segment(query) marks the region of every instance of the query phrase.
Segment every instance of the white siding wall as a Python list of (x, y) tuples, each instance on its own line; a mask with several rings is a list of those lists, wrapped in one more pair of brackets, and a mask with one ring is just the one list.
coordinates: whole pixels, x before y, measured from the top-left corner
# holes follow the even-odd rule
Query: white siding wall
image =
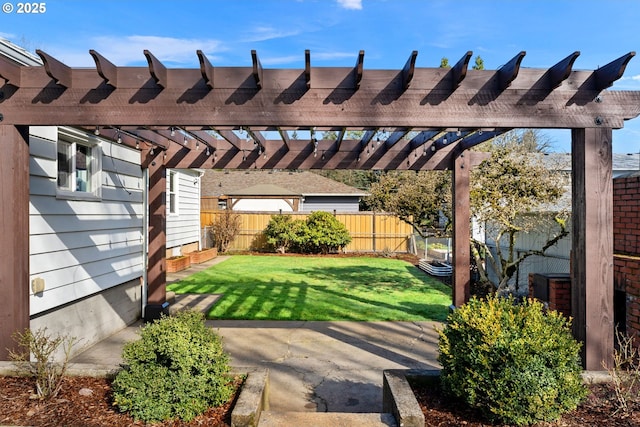
[(264, 199), (258, 198), (254, 199), (245, 198), (241, 199), (233, 199), (233, 210), (238, 211), (254, 211), (258, 212), (262, 211), (273, 212), (292, 212), (293, 210), (291, 204), (293, 204), (293, 199), (288, 199), (289, 203), (283, 199)]
[[(528, 277), (529, 273), (539, 273), (543, 274), (560, 273), (570, 273), (570, 256), (572, 240), (571, 231), (572, 229), (571, 222), (567, 220), (567, 227), (569, 234), (546, 251), (547, 256), (531, 256), (522, 263), (517, 274), (510, 283), (513, 289), (517, 289), (519, 293), (525, 295), (528, 291)], [(534, 250), (540, 250), (546, 243), (550, 237), (550, 231), (541, 229), (518, 235), (518, 240), (516, 246), (516, 253)], [(487, 237), (487, 243), (495, 256), (495, 242)], [(495, 272), (489, 267), (488, 272), (491, 279), (495, 280), (496, 276)], [(505, 251), (509, 244), (506, 241), (502, 243), (502, 250)], [(558, 229), (556, 225), (553, 229), (554, 234)]]
[(309, 212), (314, 211), (341, 212), (359, 212), (359, 196), (306, 196), (303, 203), (300, 208), (301, 211)]
[[(181, 246), (199, 241), (200, 229), (200, 174), (198, 171), (184, 170), (167, 170), (167, 193), (166, 240), (166, 247), (179, 249)], [(178, 193), (177, 214), (172, 214), (169, 210), (169, 188), (170, 182), (169, 173), (175, 173), (178, 180)]]
[(143, 269), (143, 195), (144, 187), (138, 152), (118, 144), (102, 141), (101, 201), (72, 200), (56, 198), (57, 178), (57, 127), (30, 127), (30, 280), (41, 278), (45, 283), (44, 291), (35, 295), (30, 289), (30, 315), (37, 314), (119, 285), (140, 277)]

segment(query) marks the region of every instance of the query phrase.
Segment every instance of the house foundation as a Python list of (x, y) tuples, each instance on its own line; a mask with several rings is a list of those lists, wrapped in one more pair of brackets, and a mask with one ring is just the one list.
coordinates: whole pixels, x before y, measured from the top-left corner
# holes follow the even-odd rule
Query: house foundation
[[(87, 348), (117, 332), (141, 318), (141, 285), (140, 280), (136, 279), (57, 308), (31, 317), (29, 326), (31, 330), (46, 329), (48, 336), (63, 335), (76, 339), (71, 356), (78, 354)], [(56, 355), (57, 360), (64, 356), (61, 348)]]

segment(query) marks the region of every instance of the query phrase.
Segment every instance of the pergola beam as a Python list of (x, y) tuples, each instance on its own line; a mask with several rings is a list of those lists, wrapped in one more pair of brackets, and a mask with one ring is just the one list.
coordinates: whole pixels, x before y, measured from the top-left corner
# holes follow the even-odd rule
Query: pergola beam
[(421, 146), (425, 145), (428, 142), (432, 141), (437, 138), (443, 133), (441, 130), (429, 130), (427, 131), (422, 131), (419, 133), (410, 141), (411, 149), (416, 149)]
[(405, 92), (409, 87), (413, 78), (415, 70), (415, 65), (418, 52), (414, 50), (407, 61), (407, 62), (402, 70), (402, 88)]
[(470, 60), (472, 56), (472, 51), (468, 51), (454, 66), (451, 70), (452, 76), (452, 89), (455, 90), (460, 86), (462, 82), (465, 78), (467, 74), (468, 66)]
[[(152, 88), (124, 89), (118, 74), (118, 88), (108, 90), (96, 88), (104, 81), (100, 78), (94, 87), (86, 90), (76, 88), (64, 90), (20, 87), (14, 91), (6, 91), (1, 110), (6, 124), (55, 125), (59, 123), (80, 126), (97, 122), (105, 126), (147, 126), (151, 127), (188, 126), (234, 127), (240, 125), (292, 128), (303, 127), (312, 121), (318, 127), (342, 127), (354, 129), (403, 127), (426, 128), (485, 128), (499, 126), (507, 128), (546, 128), (550, 122), (559, 128), (624, 127), (624, 121), (640, 115), (640, 94), (636, 92), (611, 92), (603, 103), (594, 102), (598, 92), (590, 90), (565, 91), (557, 89), (539, 102), (539, 94), (508, 89), (496, 99), (494, 93), (470, 92), (464, 89), (464, 84), (446, 100), (436, 105), (423, 105), (424, 95), (414, 87), (399, 97), (387, 95), (397, 100), (378, 103), (372, 99), (386, 97), (385, 92), (361, 89), (350, 97), (348, 110), (342, 103), (332, 102), (330, 92), (314, 89), (294, 103), (281, 103), (283, 90), (262, 89), (259, 93), (241, 90), (218, 89), (196, 96), (193, 89), (164, 89), (160, 94)], [(373, 103), (377, 114), (368, 114)], [(42, 109), (43, 101), (54, 108)], [(196, 98), (186, 103), (187, 94)], [(601, 117), (599, 124), (594, 122), (595, 117)], [(24, 72), (21, 78), (24, 85)], [(142, 102), (146, 108), (140, 108)]]
[[(403, 138), (409, 133), (411, 129), (409, 128), (405, 128), (401, 129), (397, 129), (389, 134), (389, 136), (385, 139), (384, 144), (385, 148), (387, 149), (394, 145), (395, 144)], [(375, 137), (378, 138), (378, 136)]]
[(217, 128), (212, 129), (217, 132), (222, 138), (238, 150), (242, 150), (244, 147), (243, 140), (236, 135), (233, 131), (229, 130), (224, 130)]
[(278, 128), (278, 132), (282, 140), (287, 148), (290, 149), (291, 145), (290, 137), (289, 136), (286, 130), (282, 129), (283, 128)]
[(55, 83), (65, 88), (70, 88), (73, 82), (72, 71), (71, 67), (70, 67), (39, 49), (37, 49), (36, 52), (43, 62), (46, 74), (55, 81)]
[(520, 67), (522, 60), (526, 54), (526, 51), (522, 51), (518, 54), (507, 63), (501, 67), (498, 71), (499, 89), (503, 91), (508, 88), (518, 75)]
[(214, 68), (202, 50), (197, 50), (196, 54), (197, 54), (200, 66), (200, 69), (202, 77), (209, 88), (214, 89)]
[(342, 143), (344, 139), (346, 134), (346, 130), (345, 128), (341, 128), (338, 132), (335, 143), (336, 151), (339, 151)]
[(4, 80), (13, 86), (18, 87), (20, 86), (21, 77), (21, 73), (22, 67), (13, 63), (9, 61), (3, 57), (0, 57), (0, 78), (6, 79)]
[(304, 72), (306, 88), (309, 89), (311, 88), (311, 67), (310, 50), (305, 50), (305, 67)]
[(633, 51), (617, 59), (594, 71), (595, 78), (596, 90), (600, 91), (612, 86), (614, 82), (622, 77), (629, 61), (637, 54)]
[(149, 72), (156, 84), (162, 88), (168, 87), (168, 83), (167, 76), (168, 76), (167, 69), (149, 50), (144, 50), (144, 54), (147, 60), (148, 64)]
[(256, 87), (259, 89), (261, 89), (263, 85), (263, 68), (257, 54), (257, 50), (252, 50), (251, 52), (253, 72), (252, 73)]
[(97, 51), (93, 50), (88, 51), (93, 58), (95, 62), (96, 66), (96, 70), (99, 75), (104, 81), (104, 83), (109, 85), (116, 89), (117, 85), (117, 78), (118, 70), (116, 66), (108, 60), (101, 55)]
[(580, 54), (579, 50), (575, 52), (565, 58), (550, 68), (548, 73), (549, 79), (549, 88), (554, 89), (561, 85), (563, 81), (569, 78), (572, 71), (573, 64)]
[(358, 90), (360, 88), (360, 84), (362, 80), (364, 72), (364, 50), (360, 50), (358, 56), (353, 72), (354, 76), (354, 90)]

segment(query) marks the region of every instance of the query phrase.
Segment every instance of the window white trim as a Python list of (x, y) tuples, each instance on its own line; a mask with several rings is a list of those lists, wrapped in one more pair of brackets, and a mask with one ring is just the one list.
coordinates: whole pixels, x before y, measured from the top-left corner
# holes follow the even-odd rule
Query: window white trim
[[(101, 188), (102, 154), (101, 141), (93, 136), (75, 129), (67, 128), (59, 128), (58, 133), (57, 151), (58, 153), (57, 165), (58, 177), (56, 181), (56, 197), (61, 199), (84, 200), (92, 201), (101, 200)], [(77, 153), (84, 151), (88, 154), (86, 167), (83, 171), (88, 175), (83, 180), (80, 176), (81, 171), (77, 170), (77, 161), (76, 157)], [(61, 146), (66, 146), (67, 163), (66, 171), (62, 171), (60, 163)], [(60, 181), (63, 173), (67, 174), (65, 182), (62, 187)], [(86, 186), (88, 190), (82, 190), (78, 188), (81, 186)]]
[(179, 216), (179, 195), (180, 179), (180, 175), (177, 171), (169, 170), (167, 179), (168, 183), (167, 200), (167, 211), (168, 215), (173, 216)]

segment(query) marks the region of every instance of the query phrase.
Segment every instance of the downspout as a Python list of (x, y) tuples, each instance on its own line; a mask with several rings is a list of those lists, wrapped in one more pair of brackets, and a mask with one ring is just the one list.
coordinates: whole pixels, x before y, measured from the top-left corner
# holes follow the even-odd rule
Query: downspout
[[(196, 181), (198, 188), (198, 198), (197, 196), (198, 205), (197, 209), (199, 216), (198, 222), (201, 223), (201, 209), (202, 187), (202, 177), (204, 174), (204, 170), (197, 170), (198, 174)], [(203, 246), (202, 242), (203, 232), (202, 224), (199, 224), (198, 229), (198, 250), (203, 250)]]
[(143, 212), (143, 270), (142, 275), (141, 310), (142, 318), (145, 319), (145, 309), (147, 304), (148, 294), (148, 279), (147, 275), (148, 267), (148, 251), (149, 229), (149, 220), (148, 216), (149, 203), (148, 199), (149, 187), (149, 183), (148, 168), (143, 168), (143, 179), (144, 183), (143, 202), (144, 207)]

